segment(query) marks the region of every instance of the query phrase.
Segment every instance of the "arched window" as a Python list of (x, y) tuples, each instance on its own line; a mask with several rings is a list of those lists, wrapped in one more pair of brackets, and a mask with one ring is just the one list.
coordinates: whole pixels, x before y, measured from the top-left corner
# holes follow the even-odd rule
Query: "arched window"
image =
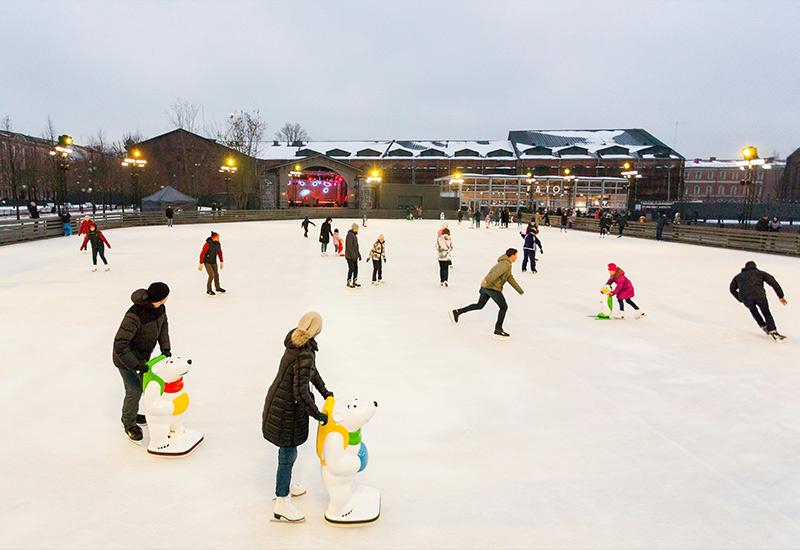
[(725, 194), (725, 190), (724, 186), (720, 185), (718, 188), (718, 193), (720, 196), (724, 196)]
[(694, 188), (694, 193), (695, 195), (699, 195), (700, 193), (700, 187), (699, 185), (695, 185)]
[(707, 187), (706, 185), (706, 195), (711, 195), (712, 193), (712, 186), (708, 185)]

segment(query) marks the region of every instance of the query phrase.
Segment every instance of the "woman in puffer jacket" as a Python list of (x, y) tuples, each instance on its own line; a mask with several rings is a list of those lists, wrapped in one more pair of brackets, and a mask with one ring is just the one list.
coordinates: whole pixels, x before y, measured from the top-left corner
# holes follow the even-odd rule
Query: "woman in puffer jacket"
[(444, 287), (448, 287), (449, 269), (452, 264), (452, 255), (453, 245), (449, 228), (443, 228), (441, 234), (437, 239), (436, 249), (437, 247), (440, 276), (440, 286)]
[(304, 516), (293, 504), (291, 498), (305, 493), (305, 489), (299, 484), (291, 484), (292, 468), (297, 456), (297, 448), (309, 438), (309, 416), (324, 424), (328, 421), (327, 416), (317, 408), (309, 384), (313, 385), (324, 398), (332, 396), (316, 368), (315, 359), (318, 346), (315, 337), (320, 334), (322, 327), (322, 318), (317, 312), (308, 312), (302, 316), (297, 326), (288, 333), (284, 340), (285, 350), (275, 378), (267, 394), (262, 415), (262, 431), (264, 438), (278, 447), (278, 465), (276, 483), (276, 498), (274, 508), (274, 519), (295, 522), (304, 521)]
[(621, 312), (613, 317), (620, 319), (624, 319), (624, 306), (626, 302), (637, 311), (636, 315), (636, 319), (642, 318), (646, 314), (631, 300), (635, 296), (633, 283), (628, 279), (623, 270), (613, 263), (608, 264), (609, 278), (606, 283), (606, 285), (614, 284), (614, 288), (610, 295), (616, 297)]

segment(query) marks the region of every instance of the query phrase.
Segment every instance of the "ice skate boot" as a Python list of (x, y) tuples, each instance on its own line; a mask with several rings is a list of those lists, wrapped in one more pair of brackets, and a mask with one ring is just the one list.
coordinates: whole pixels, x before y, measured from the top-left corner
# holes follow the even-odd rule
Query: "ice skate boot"
[(274, 521), (279, 521), (283, 520), (292, 523), (303, 522), (305, 518), (302, 512), (297, 509), (292, 502), (291, 496), (285, 497), (276, 497), (273, 512)]
[(215, 294), (215, 292), (211, 290), (207, 290), (207, 295), (214, 296)]
[(130, 441), (137, 445), (141, 445), (143, 438), (143, 433), (140, 427), (136, 425), (125, 430), (125, 432)]
[(636, 318), (638, 320), (643, 318), (647, 315), (642, 311), (638, 311), (635, 316), (635, 320)]
[(624, 320), (625, 316), (624, 312), (621, 312), (617, 314), (612, 315), (613, 319), (620, 320)]
[(95, 266), (94, 265), (91, 269), (91, 272), (95, 272), (97, 271), (97, 267)]
[(497, 329), (494, 331), (494, 335), (502, 338), (506, 338), (510, 337), (510, 334), (506, 333), (503, 329)]
[(110, 266), (107, 266), (103, 269), (107, 272), (110, 271)]
[(350, 280), (348, 280), (347, 283), (347, 287), (350, 288), (354, 288), (353, 285), (352, 281)]
[(769, 332), (769, 334), (773, 339), (774, 341), (779, 342), (783, 342), (785, 341), (787, 337), (783, 335), (778, 333), (777, 330), (773, 330)]
[(460, 315), (458, 311), (459, 310), (450, 310), (452, 311), (448, 312), (449, 316), (454, 323), (458, 323), (459, 315)]
[(292, 484), (290, 488), (290, 493), (292, 497), (297, 497), (305, 495), (307, 491), (305, 487), (301, 484), (297, 483), (298, 484)]
[(217, 288), (216, 291), (220, 293), (224, 293), (227, 291), (223, 288)]
[(371, 285), (372, 284), (373, 286), (377, 286), (381, 283), (378, 281), (372, 281)]
[(361, 286), (358, 282), (357, 284), (357, 280), (354, 279), (352, 283), (352, 286), (355, 288), (360, 288)]

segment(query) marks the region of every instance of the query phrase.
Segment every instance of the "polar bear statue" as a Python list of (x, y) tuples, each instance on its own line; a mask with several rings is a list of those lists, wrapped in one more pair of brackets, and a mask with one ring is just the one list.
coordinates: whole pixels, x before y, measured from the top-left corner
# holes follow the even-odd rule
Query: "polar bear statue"
[(331, 523), (342, 524), (368, 523), (377, 520), (380, 514), (380, 493), (376, 488), (354, 485), (355, 476), (366, 467), (367, 459), (366, 447), (361, 440), (361, 428), (372, 418), (378, 405), (375, 401), (362, 402), (355, 398), (345, 403), (337, 404), (333, 397), (327, 397), (322, 411), (328, 415), (328, 422), (318, 427), (317, 442), (317, 453), (321, 461), (323, 481), (329, 494), (329, 504), (325, 513), (325, 519)]
[(147, 364), (149, 368), (143, 375), (143, 389), (142, 406), (148, 424), (150, 439), (148, 453), (161, 456), (181, 456), (189, 454), (203, 441), (203, 433), (184, 428), (181, 419), (189, 404), (189, 397), (183, 387), (183, 376), (189, 372), (192, 360), (179, 357), (168, 357), (161, 355), (150, 360)]

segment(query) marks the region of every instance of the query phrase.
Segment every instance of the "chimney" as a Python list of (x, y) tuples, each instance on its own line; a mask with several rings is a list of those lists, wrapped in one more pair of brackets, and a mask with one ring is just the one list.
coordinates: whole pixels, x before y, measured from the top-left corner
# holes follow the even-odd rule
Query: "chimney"
[(711, 160), (712, 162), (718, 160), (716, 159), (718, 158), (713, 156), (709, 158), (710, 162)]
[(279, 146), (280, 144), (281, 143), (277, 140), (273, 140), (273, 146)]

